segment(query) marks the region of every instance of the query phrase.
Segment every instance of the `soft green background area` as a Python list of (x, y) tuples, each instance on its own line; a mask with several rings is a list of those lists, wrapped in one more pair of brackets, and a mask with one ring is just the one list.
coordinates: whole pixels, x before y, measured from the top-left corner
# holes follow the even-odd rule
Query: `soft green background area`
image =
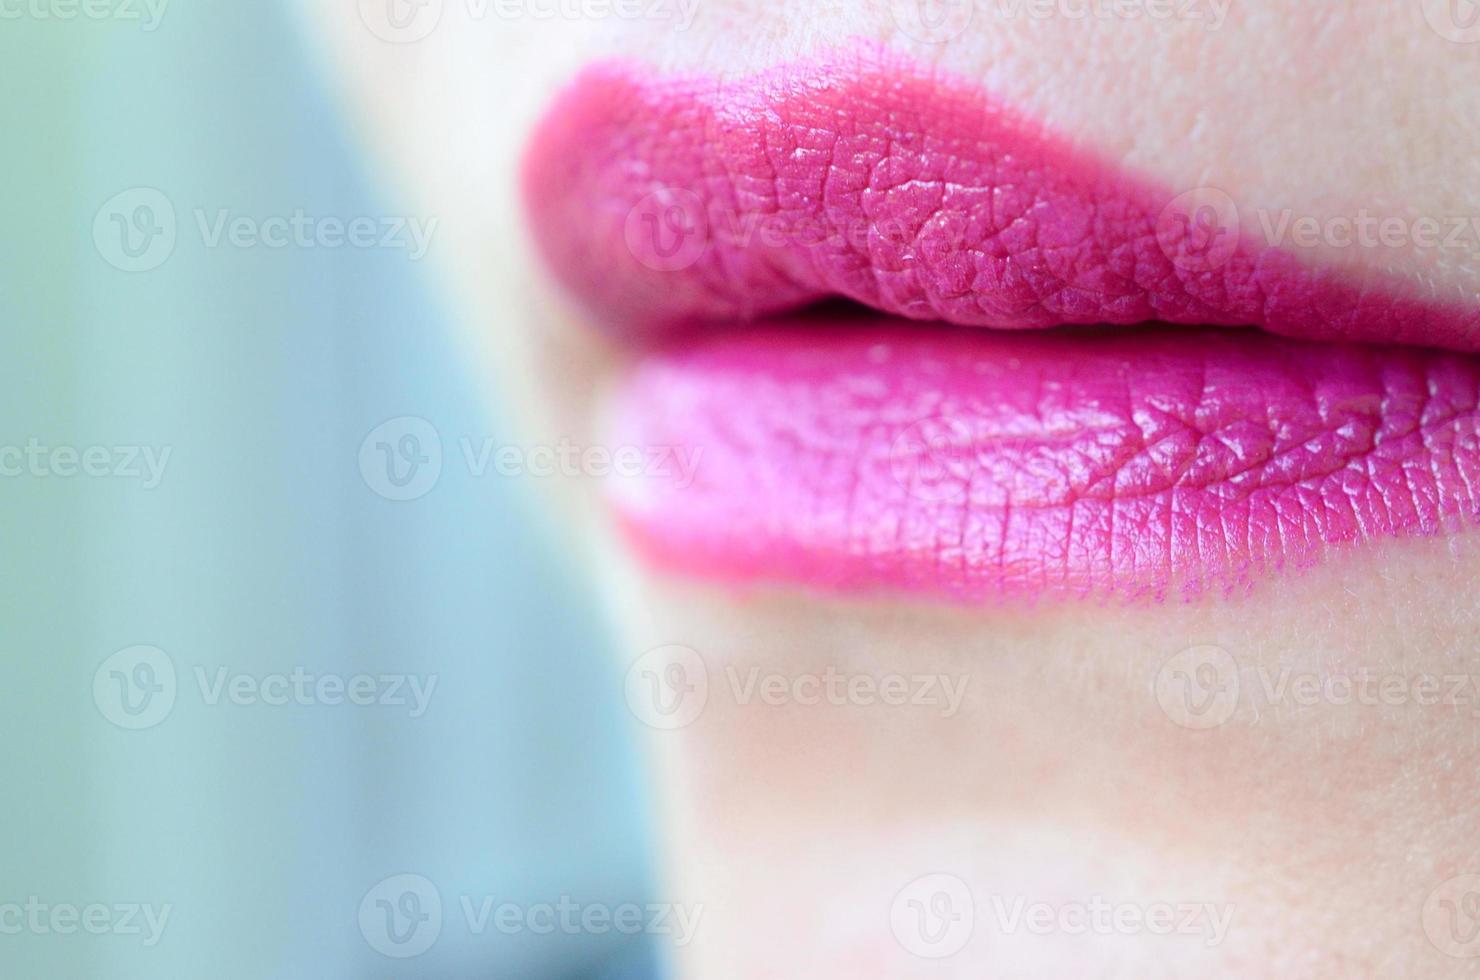
[[(571, 977), (622, 945), (615, 936), (471, 935), (457, 906), (464, 895), (476, 902), (641, 902), (646, 878), (641, 799), (615, 668), (579, 577), (540, 529), (539, 482), (480, 477), (452, 465), (424, 499), (392, 503), (367, 488), (356, 459), (365, 433), (392, 416), (417, 415), (437, 426), (450, 457), (460, 436), (516, 442), (489, 410), (421, 265), (399, 250), (207, 247), (194, 214), (372, 216), (406, 214), (376, 186), (286, 11), (268, 1), (174, 0), (153, 32), (130, 20), (40, 17), (69, 7), (57, 0), (0, 21), (6, 179), (0, 198), (0, 445), (147, 446), (173, 453), (157, 490), (123, 477), (0, 477), (4, 653), (0, 903), (171, 905), (169, 925), (155, 948), (130, 935), (0, 934), (0, 978)], [(395, 707), (206, 704), (191, 671), (436, 674), (439, 686), (424, 718)], [(361, 898), (378, 880), (403, 871), (427, 875), (445, 901), (443, 934), (428, 953), (391, 961), (370, 950), (356, 922)], [(138, 643), (161, 647), (180, 670), (176, 707), (158, 727), (132, 732), (109, 723), (93, 701), (93, 673), (112, 652)], [(178, 213), (178, 247), (158, 269), (128, 274), (108, 264), (93, 243), (94, 216), (115, 193), (140, 186), (160, 189)]]

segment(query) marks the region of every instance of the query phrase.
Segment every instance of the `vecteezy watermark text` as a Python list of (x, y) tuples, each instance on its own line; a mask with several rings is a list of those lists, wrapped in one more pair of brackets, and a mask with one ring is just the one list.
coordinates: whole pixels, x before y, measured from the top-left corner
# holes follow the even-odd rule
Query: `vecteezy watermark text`
[[(582, 444), (565, 437), (552, 444), (519, 445), (500, 442), (494, 438), (462, 436), (457, 439), (457, 459), (473, 479), (492, 477), (511, 479), (585, 478), (657, 479), (683, 491), (693, 484), (702, 456), (703, 447), (623, 444), (616, 445)], [(445, 464), (442, 435), (427, 419), (404, 415), (376, 426), (361, 441), (358, 458), (361, 475), (368, 489), (393, 502), (415, 500), (431, 492), (440, 481)]]
[[(205, 707), (272, 708), (295, 706), (374, 707), (405, 711), (410, 719), (420, 719), (427, 711), (439, 681), (438, 675), (379, 672), (338, 673), (295, 666), (286, 671), (242, 671), (223, 665), (211, 667), (196, 663), (189, 672), (199, 697)], [(117, 651), (100, 664), (93, 676), (93, 700), (100, 714), (116, 726), (130, 730), (150, 729), (162, 723), (176, 707), (181, 686), (174, 659), (157, 646), (139, 645)]]
[(1324, 217), (1296, 214), (1291, 208), (1278, 211), (1256, 210), (1258, 225), (1268, 243), (1274, 247), (1389, 249), (1445, 250), (1471, 253), (1480, 251), (1480, 216), (1466, 215), (1404, 217), (1392, 215), (1375, 215), (1363, 207), (1356, 214)]
[[(466, 934), (477, 937), (489, 934), (569, 937), (585, 935), (665, 936), (674, 946), (683, 947), (692, 942), (700, 924), (704, 908), (702, 904), (646, 902), (580, 902), (565, 894), (552, 901), (528, 902), (500, 901), (497, 896), (462, 894), (453, 905), (461, 914), (461, 926)], [(389, 958), (404, 959), (421, 955), (437, 943), (445, 928), (458, 922), (446, 915), (442, 893), (432, 880), (421, 874), (403, 873), (384, 878), (369, 889), (361, 900), (358, 919), (362, 936), (371, 948)]]
[(674, 644), (651, 649), (635, 660), (625, 676), (625, 693), (629, 708), (637, 719), (652, 728), (670, 730), (684, 728), (698, 720), (714, 697), (722, 696), (739, 707), (891, 708), (929, 711), (947, 719), (957, 716), (963, 704), (970, 679), (967, 675), (874, 673), (852, 671), (831, 665), (815, 671), (776, 671), (754, 666), (743, 669), (732, 664), (725, 666), (716, 684), (703, 657), (690, 647)]
[(1140, 935), (1201, 937), (1209, 948), (1221, 944), (1227, 935), (1236, 909), (1233, 905), (1208, 902), (1155, 902), (1111, 901), (1099, 895), (1084, 901), (1051, 902), (1038, 900), (1032, 901), (1023, 896), (992, 895), (990, 904), (997, 927), (1006, 935), (1022, 931), (1034, 935)]
[(0, 935), (14, 936), (23, 934), (68, 936), (80, 933), (96, 936), (140, 936), (144, 947), (155, 947), (163, 936), (173, 909), (173, 904), (109, 903), (96, 902), (80, 904), (67, 902), (53, 903), (32, 895), (22, 902), (0, 902)]
[(16, 21), (25, 20), (69, 22), (74, 21), (103, 21), (138, 22), (143, 32), (153, 32), (158, 28), (171, 0), (0, 0), (0, 21)]
[(610, 21), (642, 21), (671, 25), (674, 30), (685, 31), (692, 27), (701, 0), (357, 0), (358, 13), (366, 28), (377, 37), (390, 43), (409, 44), (424, 40), (437, 30), (449, 9), (461, 8), (462, 21), (479, 25), (491, 18), (504, 22), (521, 21), (545, 22)]
[(1208, 31), (1220, 30), (1225, 21), (1234, 0), (978, 0), (978, 4), (1000, 19), (1013, 20), (1122, 21), (1184, 22), (1201, 24)]
[[(299, 207), (282, 213), (248, 214), (229, 208), (196, 208), (192, 212), (194, 229), (202, 246), (207, 249), (326, 250), (384, 250), (405, 252), (411, 261), (419, 261), (429, 252), (440, 218), (387, 214), (323, 215)], [(181, 233), (179, 217), (172, 199), (157, 188), (134, 187), (114, 195), (97, 210), (93, 224), (93, 243), (101, 258), (124, 272), (146, 272), (162, 266), (175, 252)]]
[(891, 0), (890, 4), (895, 24), (906, 37), (925, 43), (944, 43), (963, 35), (979, 17), (999, 22), (1017, 20), (1084, 22), (1103, 22), (1186, 23), (1201, 24), (1206, 31), (1217, 31), (1224, 25), (1233, 0)]
[(154, 490), (161, 484), (173, 451), (171, 446), (115, 445), (50, 445), (33, 436), (23, 445), (0, 445), (0, 478), (70, 479), (74, 478), (138, 480), (144, 490)]
[(1198, 938), (1209, 947), (1220, 945), (1228, 935), (1237, 908), (1232, 903), (1113, 900), (1097, 894), (1083, 900), (1040, 900), (1024, 895), (992, 894), (984, 905), (991, 915), (982, 916), (982, 906), (967, 881), (955, 875), (936, 872), (912, 880), (897, 892), (891, 904), (889, 919), (895, 939), (907, 952), (924, 959), (945, 959), (965, 949), (983, 924), (992, 925), (1000, 935), (1127, 936), (1150, 935)]
[(1243, 706), (1255, 720), (1269, 709), (1311, 709), (1319, 706), (1372, 708), (1437, 707), (1449, 712), (1466, 708), (1471, 716), (1480, 719), (1480, 674), (1409, 672), (1364, 666), (1333, 667), (1319, 671), (1299, 670), (1291, 666), (1241, 665), (1226, 648), (1208, 643), (1185, 649), (1162, 661), (1153, 681), (1153, 694), (1167, 716), (1180, 726), (1196, 730), (1216, 729), (1232, 720)]
[(301, 208), (286, 214), (263, 216), (241, 214), (222, 208), (211, 212), (196, 208), (194, 215), (201, 240), (208, 249), (224, 245), (244, 249), (260, 247), (271, 249), (335, 249), (339, 248), (405, 250), (410, 260), (417, 261), (426, 255), (439, 222), (436, 216), (424, 219), (416, 216), (387, 215), (344, 217), (311, 215)]
[(1323, 214), (1302, 213), (1290, 208), (1278, 210), (1240, 206), (1224, 189), (1205, 185), (1177, 195), (1159, 211), (1154, 232), (1161, 250), (1181, 270), (1197, 273), (1216, 271), (1232, 262), (1245, 244), (1287, 250), (1355, 251), (1405, 253), (1445, 252), (1470, 257), (1480, 253), (1480, 214), (1381, 214), (1363, 206), (1351, 213)]

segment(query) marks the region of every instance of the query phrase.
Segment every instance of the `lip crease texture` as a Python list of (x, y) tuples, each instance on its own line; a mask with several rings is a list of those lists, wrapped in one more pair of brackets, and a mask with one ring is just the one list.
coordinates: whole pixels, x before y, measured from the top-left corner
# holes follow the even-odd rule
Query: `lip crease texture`
[[(546, 261), (604, 328), (645, 348), (614, 403), (614, 438), (626, 445), (684, 447), (694, 470), (613, 481), (615, 507), (640, 553), (670, 570), (728, 581), (788, 581), (837, 590), (890, 590), (977, 602), (1045, 596), (1185, 597), (1244, 588), (1271, 570), (1312, 564), (1331, 548), (1379, 539), (1458, 533), (1480, 521), (1480, 357), (1480, 312), (1424, 302), (1394, 285), (1345, 278), (1179, 211), (1186, 199), (1103, 165), (998, 105), (978, 90), (873, 49), (855, 50), (726, 82), (656, 76), (625, 64), (589, 68), (538, 126), (524, 169), (531, 223)], [(889, 316), (791, 316), (795, 310), (841, 296)]]
[(616, 432), (623, 443), (701, 448), (694, 472), (683, 480), (652, 476), (616, 484), (618, 507), (649, 557), (667, 566), (726, 580), (781, 579), (835, 588), (944, 593), (965, 601), (1071, 593), (1161, 598), (1243, 587), (1261, 570), (1312, 563), (1327, 545), (1455, 530), (1480, 514), (1480, 367), (1468, 356), (1414, 349), (1327, 345), (1275, 339), (1252, 345), (1232, 331), (1136, 331), (1132, 335), (994, 334), (864, 327), (842, 330), (784, 325), (708, 340), (644, 359), (619, 402)]

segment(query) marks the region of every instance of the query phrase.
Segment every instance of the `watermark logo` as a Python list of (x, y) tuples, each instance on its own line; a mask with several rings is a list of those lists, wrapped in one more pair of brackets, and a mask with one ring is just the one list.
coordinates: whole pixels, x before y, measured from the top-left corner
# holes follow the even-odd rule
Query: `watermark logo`
[[(503, 443), (491, 437), (474, 438), (466, 435), (458, 437), (446, 462), (465, 467), (468, 476), (476, 480), (492, 477), (515, 479), (589, 478), (603, 480), (659, 480), (678, 490), (687, 490), (694, 482), (703, 453), (703, 446), (621, 444), (617, 445), (582, 444), (565, 437), (552, 444), (519, 445)], [(362, 439), (359, 450), (360, 473), (367, 487), (378, 495), (394, 501), (416, 500), (430, 492), (438, 483), (444, 471), (443, 440), (438, 430), (425, 418), (404, 415), (375, 427)]]
[(914, 423), (902, 431), (893, 442), (889, 456), (891, 472), (895, 479), (912, 497), (931, 502), (955, 501), (965, 495), (978, 468), (974, 437), (968, 426), (961, 419), (933, 416)]
[(666, 273), (680, 271), (691, 267), (703, 257), (710, 245), (709, 228), (703, 201), (695, 192), (684, 189), (663, 189), (647, 194), (628, 213), (624, 226), (624, 237), (629, 250), (639, 263), (654, 271)]
[(81, 905), (69, 902), (51, 903), (33, 895), (24, 902), (0, 902), (0, 935), (9, 936), (28, 934), (41, 936), (50, 935), (134, 936), (142, 937), (142, 945), (147, 948), (155, 947), (163, 936), (174, 908), (173, 904), (107, 903), (94, 902)]
[(644, 934), (668, 937), (674, 946), (683, 947), (692, 942), (702, 917), (704, 906), (669, 903), (584, 903), (562, 894), (557, 900), (526, 903), (499, 900), (499, 896), (464, 894), (448, 901), (445, 912), (441, 892), (431, 880), (420, 874), (401, 873), (380, 881), (365, 894), (358, 909), (361, 935), (373, 950), (392, 959), (408, 959), (425, 953), (449, 930), (463, 929), (469, 936), (501, 935), (566, 936), (618, 934), (628, 936)]
[[(195, 232), (206, 249), (230, 248), (244, 250), (379, 249), (404, 251), (412, 262), (427, 256), (440, 219), (395, 215), (312, 215), (302, 208), (278, 214), (256, 215), (238, 213), (228, 208), (196, 208), (191, 212)], [(101, 207), (94, 217), (93, 236), (98, 253), (111, 265), (126, 272), (146, 272), (162, 266), (175, 253), (180, 231), (175, 205), (161, 190), (141, 186), (117, 194)]]
[(1441, 37), (1448, 41), (1460, 44), (1472, 44), (1480, 42), (1480, 0), (1420, 0), (1424, 17), (1430, 28)]
[(997, 21), (1094, 21), (1201, 22), (1208, 32), (1219, 30), (1225, 22), (1233, 0), (891, 0), (891, 9), (896, 27), (908, 38), (922, 43), (937, 44), (948, 42), (962, 35), (971, 25), (980, 5), (983, 13)]
[(428, 254), (440, 220), (436, 215), (428, 218), (398, 215), (358, 215), (347, 218), (335, 215), (312, 215), (300, 207), (285, 213), (264, 216), (234, 213), (231, 209), (221, 208), (211, 211), (197, 207), (193, 213), (197, 232), (205, 248), (214, 249), (224, 246), (244, 250), (263, 248), (270, 250), (297, 249), (380, 249), (406, 252), (409, 261), (419, 261)]
[(405, 708), (412, 720), (425, 716), (439, 681), (439, 676), (395, 673), (376, 674), (360, 673), (348, 676), (332, 673), (314, 673), (299, 665), (290, 671), (261, 674), (233, 671), (225, 665), (209, 670), (203, 665), (194, 665), (192, 673), (203, 704), (211, 708), (223, 704), (239, 707), (341, 706)]
[(367, 487), (385, 499), (400, 502), (418, 499), (431, 492), (440, 479), (442, 467), (442, 441), (436, 429), (427, 419), (414, 416), (402, 416), (385, 422), (370, 431), (362, 441), (359, 452), (360, 473)]
[(698, 652), (686, 646), (670, 644), (647, 651), (630, 666), (625, 677), (625, 697), (630, 710), (639, 721), (652, 728), (662, 730), (677, 730), (693, 724), (703, 712), (709, 701), (709, 674), (706, 664)]
[(97, 251), (109, 264), (122, 271), (133, 273), (150, 271), (164, 264), (175, 251), (177, 239), (177, 219), (173, 204), (164, 193), (152, 187), (135, 187), (120, 192), (103, 204), (94, 215), (93, 238)]
[(1219, 30), (1224, 23), (1232, 5), (1232, 0), (995, 0), (994, 5), (996, 17), (1010, 21), (1025, 18), (1033, 20), (1101, 21), (1201, 22), (1210, 33)]
[(1360, 666), (1333, 666), (1317, 670), (1299, 670), (1285, 663), (1275, 668), (1262, 664), (1242, 668), (1223, 647), (1202, 644), (1174, 654), (1160, 666), (1153, 683), (1154, 696), (1168, 717), (1182, 727), (1197, 730), (1216, 728), (1232, 719), (1241, 703), (1252, 707), (1252, 721), (1276, 711), (1298, 712), (1318, 708), (1438, 708), (1452, 715), (1460, 715), (1463, 708), (1471, 718), (1480, 718), (1480, 675), (1461, 673), (1449, 674), (1411, 673)]
[(358, 13), (365, 26), (377, 37), (389, 43), (408, 44), (425, 39), (439, 26), (444, 12), (444, 0), (357, 0)]
[(1272, 246), (1330, 250), (1361, 249), (1414, 250), (1418, 251), (1441, 250), (1470, 254), (1480, 253), (1480, 215), (1421, 216), (1375, 215), (1363, 207), (1354, 215), (1327, 216), (1297, 215), (1290, 208), (1277, 212), (1262, 210), (1256, 212), (1260, 228), (1266, 242)]
[(674, 946), (683, 947), (691, 943), (697, 931), (704, 908), (702, 904), (687, 905), (670, 903), (580, 903), (567, 894), (552, 902), (519, 903), (511, 902), (496, 903), (495, 896), (465, 896), (459, 900), (469, 934), (482, 936), (491, 930), (501, 935), (607, 935), (613, 933), (630, 936), (641, 934), (670, 937)]
[(1164, 255), (1179, 269), (1187, 272), (1201, 273), (1219, 270), (1232, 259), (1239, 246), (1241, 229), (1239, 210), (1231, 197), (1219, 188), (1201, 187), (1180, 194), (1167, 204), (1158, 215), (1155, 230), (1157, 242)]
[[(251, 673), (220, 665), (212, 668), (196, 663), (188, 672), (204, 706), (214, 708), (222, 705), (244, 708), (301, 706), (406, 708), (410, 719), (422, 718), (429, 709), (440, 676), (394, 673), (346, 675), (314, 672), (300, 665), (286, 672)], [(181, 692), (176, 666), (169, 654), (154, 646), (133, 646), (117, 652), (104, 661), (93, 674), (93, 701), (104, 718), (123, 729), (138, 730), (159, 726), (171, 713)]]
[(728, 688), (736, 704), (743, 706), (758, 704), (773, 707), (797, 706), (808, 707), (908, 707), (938, 709), (942, 718), (954, 718), (962, 707), (970, 679), (968, 675), (887, 673), (879, 675), (844, 671), (830, 665), (820, 671), (797, 673), (766, 672), (757, 666), (743, 672), (733, 666), (727, 666), (725, 672)]
[(895, 25), (905, 36), (915, 41), (928, 44), (944, 43), (962, 35), (971, 24), (975, 12), (976, 0), (891, 0), (890, 6)]
[(138, 645), (119, 650), (106, 659), (95, 671), (93, 681), (93, 700), (103, 718), (122, 729), (139, 730), (152, 728), (163, 722), (173, 710), (177, 695), (177, 677), (173, 660), (162, 650), (154, 646)]
[(1182, 651), (1167, 659), (1161, 666), (1155, 678), (1154, 689), (1155, 696), (1162, 709), (1172, 721), (1183, 727), (1195, 730), (1207, 730), (1221, 726), (1233, 717), (1239, 703), (1240, 689), (1239, 668), (1233, 656), (1224, 648), (1214, 645), (1199, 645)]
[(954, 718), (963, 706), (970, 681), (969, 675), (849, 672), (832, 665), (813, 671), (794, 672), (768, 671), (759, 666), (743, 668), (729, 663), (720, 674), (712, 674), (700, 654), (685, 646), (669, 645), (646, 652), (633, 663), (625, 678), (625, 694), (630, 709), (639, 720), (653, 728), (672, 730), (691, 726), (718, 696), (739, 707), (784, 708), (885, 708), (929, 711), (947, 719)]
[(1201, 938), (1209, 948), (1220, 945), (1228, 935), (1236, 910), (1236, 905), (1207, 902), (1148, 902), (1112, 901), (1099, 895), (1088, 900), (1060, 902), (1030, 901), (1023, 896), (992, 895), (991, 903), (995, 925), (1004, 934), (1026, 933), (1038, 936), (1057, 934), (1068, 936), (1097, 935), (1101, 936), (1126, 935), (1180, 936)]
[[(699, 0), (462, 0), (459, 9), (468, 22), (479, 25), (492, 17), (500, 21), (570, 22), (616, 20), (667, 23), (680, 33), (690, 28), (698, 12)], [(442, 23), (445, 10), (444, 0), (358, 0), (359, 15), (366, 26), (378, 39), (397, 44), (411, 44), (429, 37)]]
[(71, 479), (75, 478), (128, 480), (140, 482), (143, 490), (152, 491), (161, 485), (173, 453), (173, 447), (137, 445), (50, 445), (33, 436), (23, 445), (0, 445), (0, 478)]
[(80, 20), (138, 22), (143, 32), (149, 33), (157, 30), (171, 0), (0, 0), (0, 21), (15, 21), (27, 19), (43, 21), (51, 20), (69, 22)]
[(1422, 910), (1422, 922), (1425, 933), (1432, 944), (1445, 955), (1456, 958), (1472, 958), (1480, 956), (1480, 874), (1467, 874), (1448, 879), (1429, 893)]
[(406, 959), (421, 955), (433, 946), (441, 935), (443, 913), (441, 895), (434, 883), (422, 875), (406, 873), (389, 877), (376, 884), (364, 896), (359, 907), (359, 928), (367, 944), (378, 953), (391, 958)]
[(892, 902), (890, 912), (891, 929), (897, 941), (909, 953), (925, 959), (944, 959), (959, 953), (970, 941), (975, 930), (976, 911), (973, 895), (967, 883), (954, 875), (938, 873), (919, 877), (901, 889)]
[(565, 437), (556, 443), (525, 446), (502, 444), (491, 438), (477, 440), (464, 436), (458, 440), (461, 458), (470, 476), (480, 479), (490, 474), (507, 478), (580, 478), (660, 479), (679, 490), (686, 490), (694, 481), (703, 452), (703, 446), (662, 445), (646, 446), (627, 444), (612, 446), (579, 444)]

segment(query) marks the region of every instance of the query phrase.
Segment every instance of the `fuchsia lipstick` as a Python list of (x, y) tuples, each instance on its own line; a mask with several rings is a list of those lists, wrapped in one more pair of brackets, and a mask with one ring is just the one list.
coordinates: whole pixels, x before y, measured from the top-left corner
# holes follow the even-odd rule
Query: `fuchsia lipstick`
[[(622, 442), (685, 446), (702, 454), (692, 486), (652, 477), (617, 487), (616, 506), (643, 552), (671, 568), (721, 579), (791, 581), (831, 588), (919, 591), (977, 602), (1032, 595), (1160, 596), (1244, 585), (1270, 569), (1310, 563), (1331, 547), (1386, 537), (1456, 532), (1480, 518), (1480, 365), (1475, 356), (1351, 342), (1480, 349), (1480, 312), (1420, 301), (1392, 283), (1354, 282), (1237, 234), (1234, 203), (1216, 194), (1176, 195), (1101, 165), (959, 82), (865, 49), (730, 82), (651, 77), (628, 65), (593, 68), (564, 93), (538, 130), (526, 164), (532, 225), (548, 263), (605, 329), (648, 349), (616, 406)], [(791, 311), (840, 296), (890, 316), (789, 318)], [(1080, 323), (1076, 331), (1021, 332)]]
[(758, 332), (723, 337), (648, 358), (639, 366), (620, 406), (621, 431), (645, 444), (704, 447), (692, 485), (662, 478), (621, 485), (617, 502), (650, 556), (669, 566), (719, 577), (780, 578), (840, 588), (939, 592), (970, 601), (1059, 593), (1155, 596), (1239, 585), (1270, 566), (1311, 561), (1328, 545), (1456, 528), (1480, 511), (1480, 368), (1467, 356), (1407, 349), (1325, 345), (1275, 339), (1253, 344), (1231, 331), (1011, 334), (861, 326), (794, 330), (780, 323)]

